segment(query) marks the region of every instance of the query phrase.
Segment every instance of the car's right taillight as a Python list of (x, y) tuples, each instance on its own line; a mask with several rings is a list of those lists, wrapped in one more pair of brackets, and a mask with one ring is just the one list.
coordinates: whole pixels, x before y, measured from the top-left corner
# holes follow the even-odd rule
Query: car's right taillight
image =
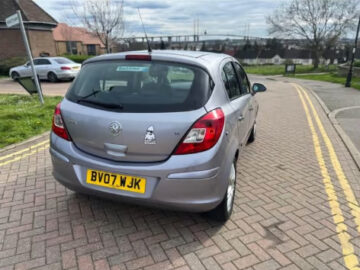
[(219, 108), (208, 113), (195, 122), (181, 143), (179, 144), (174, 153), (174, 155), (179, 155), (195, 153), (205, 151), (213, 147), (218, 141), (222, 133), (224, 125), (224, 112)]
[(64, 123), (63, 119), (61, 115), (60, 103), (55, 107), (55, 111), (53, 116), (52, 127), (52, 131), (57, 135), (62, 138), (66, 140), (71, 141), (70, 137), (64, 125)]
[(66, 66), (62, 66), (61, 69), (62, 70), (71, 70), (71, 67)]

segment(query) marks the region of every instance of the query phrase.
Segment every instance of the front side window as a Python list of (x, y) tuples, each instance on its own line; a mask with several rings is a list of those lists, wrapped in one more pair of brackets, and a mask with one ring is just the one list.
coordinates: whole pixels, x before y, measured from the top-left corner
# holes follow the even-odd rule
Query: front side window
[(91, 63), (84, 65), (76, 80), (68, 92), (66, 96), (69, 100), (88, 106), (100, 107), (104, 109), (117, 110), (124, 112), (169, 112), (194, 110), (204, 106), (210, 96), (213, 84), (208, 73), (201, 68), (184, 64), (170, 63), (158, 61), (135, 61), (108, 61)]
[(230, 99), (234, 99), (240, 96), (240, 88), (238, 83), (237, 76), (231, 62), (225, 64), (222, 71), (222, 78), (224, 82), (225, 87), (228, 95)]

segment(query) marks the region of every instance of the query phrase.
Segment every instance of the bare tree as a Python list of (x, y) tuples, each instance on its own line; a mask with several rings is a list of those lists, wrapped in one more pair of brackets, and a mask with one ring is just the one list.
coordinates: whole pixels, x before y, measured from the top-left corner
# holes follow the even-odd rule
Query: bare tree
[(340, 37), (345, 36), (347, 32), (355, 27), (354, 19), (358, 16), (358, 0), (292, 0), (287, 3), (282, 5), (276, 10), (272, 16), (267, 17), (267, 21), (270, 26), (269, 33), (274, 34), (280, 37), (284, 37), (301, 38), (306, 39), (308, 45), (313, 54), (314, 68), (318, 68), (319, 60), (322, 55), (323, 51), (326, 46), (332, 46), (338, 41)]
[(111, 44), (110, 43), (119, 38), (123, 35), (124, 31), (124, 17), (123, 13), (124, 1), (122, 0), (83, 0), (79, 1), (73, 2), (73, 8), (74, 12), (84, 25), (89, 31), (94, 33), (101, 41), (105, 45), (107, 53), (110, 53)]

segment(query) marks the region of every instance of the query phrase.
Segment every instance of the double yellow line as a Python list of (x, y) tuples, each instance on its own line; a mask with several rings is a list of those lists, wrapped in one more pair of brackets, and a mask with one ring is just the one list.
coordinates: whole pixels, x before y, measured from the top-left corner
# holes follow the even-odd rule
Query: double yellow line
[[(344, 261), (347, 268), (352, 270), (359, 269), (359, 261), (357, 256), (354, 252), (354, 247), (350, 240), (352, 239), (348, 232), (347, 225), (344, 223), (345, 219), (339, 203), (337, 195), (325, 161), (323, 157), (323, 152), (317, 131), (316, 131), (313, 119), (313, 117), (327, 149), (332, 165), (342, 189), (349, 207), (358, 231), (360, 234), (360, 208), (355, 196), (345, 175), (331, 141), (307, 92), (299, 84), (293, 84), (298, 93), (304, 109), (310, 130), (311, 130), (315, 152), (323, 179), (323, 181), (327, 195), (330, 208), (333, 216), (333, 220), (335, 224), (338, 237), (341, 245)], [(312, 114), (310, 112), (309, 107), (310, 107)]]
[(19, 151), (3, 156), (0, 156), (0, 161), (4, 161), (2, 162), (0, 162), (0, 166), (4, 166), (6, 165), (22, 159), (29, 156), (34, 154), (41, 150), (47, 149), (49, 146), (49, 140), (46, 140), (30, 147), (28, 147)]

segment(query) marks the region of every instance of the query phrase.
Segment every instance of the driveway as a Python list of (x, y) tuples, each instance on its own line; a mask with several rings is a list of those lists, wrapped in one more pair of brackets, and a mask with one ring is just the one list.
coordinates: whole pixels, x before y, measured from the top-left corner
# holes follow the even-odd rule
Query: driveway
[[(44, 95), (53, 96), (64, 96), (71, 83), (69, 82), (62, 82), (52, 83), (44, 81), (41, 81), (41, 85), (43, 92)], [(11, 93), (16, 94), (23, 94), (28, 95), (28, 93), (24, 90), (22, 86), (16, 82), (10, 79), (0, 79), (0, 94), (7, 94)]]
[(111, 201), (75, 193), (65, 188), (54, 180), (49, 152), (48, 135), (26, 144), (0, 152), (0, 269), (92, 269), (96, 270), (143, 269), (248, 269), (252, 270), (291, 269), (354, 269), (359, 266), (360, 242), (359, 202), (360, 198), (359, 173), (349, 153), (320, 106), (308, 91), (302, 89), (300, 85), (257, 78), (268, 86), (268, 92), (257, 95), (260, 105), (257, 140), (242, 152), (238, 161), (238, 178), (234, 210), (231, 220), (223, 224), (215, 222), (202, 215), (160, 210)]

